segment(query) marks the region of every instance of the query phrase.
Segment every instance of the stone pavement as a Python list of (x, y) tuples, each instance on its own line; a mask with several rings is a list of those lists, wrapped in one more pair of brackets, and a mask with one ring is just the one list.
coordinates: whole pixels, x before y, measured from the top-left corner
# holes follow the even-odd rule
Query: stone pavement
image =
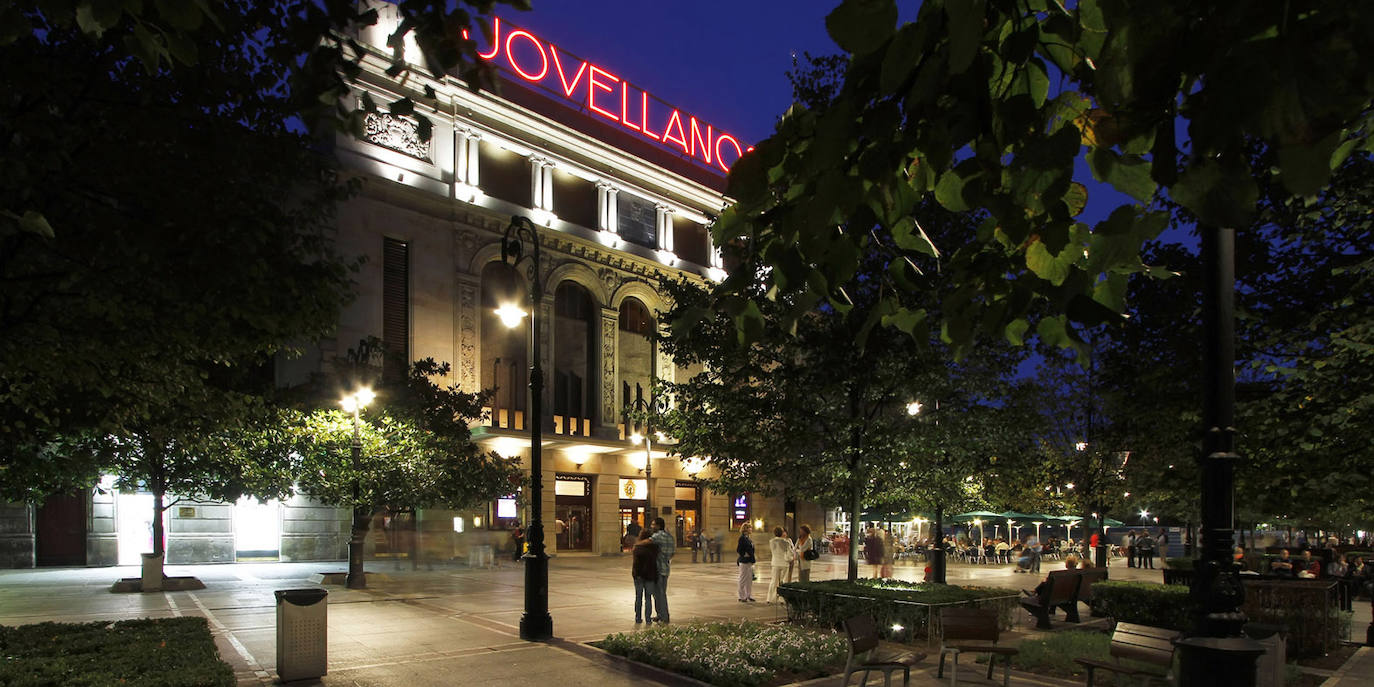
[[(369, 562), (369, 590), (328, 587), (328, 675), (319, 683), (332, 686), (539, 685), (614, 687), (620, 685), (699, 684), (607, 656), (584, 644), (613, 632), (635, 630), (628, 558), (562, 555), (550, 561), (550, 605), (557, 640), (546, 643), (523, 642), (517, 635), (523, 604), (523, 566), (508, 561), (493, 569), (459, 567), (411, 570), (388, 562)], [(339, 563), (168, 566), (167, 575), (195, 575), (208, 585), (204, 590), (142, 594), (114, 594), (107, 591), (114, 579), (138, 575), (133, 568), (73, 568), (0, 571), (0, 624), (17, 625), (50, 620), (68, 622), (190, 615), (207, 617), (225, 660), (233, 666), (242, 686), (275, 682), (275, 589), (314, 587), (310, 575), (343, 569)], [(747, 618), (769, 621), (785, 618), (783, 604), (741, 604), (736, 601), (734, 564), (695, 564), (678, 555), (670, 578), (669, 599), (674, 623)], [(1032, 576), (1013, 574), (1009, 567), (950, 565), (949, 581), (1018, 588), (1031, 585)], [(1374, 684), (1374, 654), (1364, 648), (1327, 682), (1336, 685)], [(843, 577), (844, 560), (826, 557), (816, 563), (813, 579)], [(936, 685), (934, 650), (913, 676), (913, 684)], [(1139, 571), (1113, 566), (1112, 579), (1160, 580), (1158, 571)], [(1059, 685), (1076, 683), (1013, 672), (1013, 684)], [(917, 579), (921, 568), (908, 563), (897, 565), (897, 577)], [(974, 669), (961, 670), (961, 682), (989, 683)], [(765, 598), (767, 575), (766, 565), (755, 585), (755, 597)], [(1354, 633), (1361, 637), (1369, 619), (1367, 603), (1362, 617), (1357, 613)], [(827, 687), (841, 684), (838, 676), (805, 683)], [(1017, 634), (1030, 629), (1022, 612)]]

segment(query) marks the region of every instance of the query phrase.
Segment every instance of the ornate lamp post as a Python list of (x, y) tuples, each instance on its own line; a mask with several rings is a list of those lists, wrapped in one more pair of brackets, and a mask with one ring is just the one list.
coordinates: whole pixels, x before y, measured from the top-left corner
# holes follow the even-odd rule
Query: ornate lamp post
[(352, 415), (353, 427), (353, 437), (351, 447), (351, 463), (354, 474), (352, 487), (353, 507), (353, 521), (349, 546), (349, 567), (346, 578), (346, 587), (350, 589), (366, 589), (363, 555), (364, 551), (364, 535), (372, 510), (360, 504), (361, 496), (360, 480), (358, 473), (361, 461), (360, 411), (375, 399), (375, 394), (370, 388), (364, 387), (340, 399), (340, 404), (344, 410)]
[(642, 414), (644, 418), (644, 430), (642, 434), (637, 431), (629, 436), (632, 443), (638, 445), (643, 442), (645, 449), (645, 459), (644, 469), (646, 480), (646, 518), (645, 527), (651, 527), (655, 516), (652, 503), (653, 486), (652, 481), (652, 437), (654, 433), (652, 425), (652, 420), (658, 409), (654, 401), (647, 401), (642, 398), (636, 398), (623, 410), (625, 427), (628, 433), (630, 426), (630, 413), (637, 413)]
[[(529, 419), (531, 434), (530, 460), (531, 464), (531, 520), (527, 529), (527, 550), (523, 558), (525, 565), (525, 589), (524, 612), (518, 624), (521, 639), (535, 641), (552, 638), (552, 620), (548, 610), (548, 557), (545, 551), (542, 518), (542, 458), (541, 454), (543, 373), (539, 353), (539, 309), (544, 293), (540, 262), (540, 244), (536, 227), (528, 217), (514, 216), (507, 228), (502, 241), (502, 262), (518, 269), (524, 263), (527, 276), (531, 351)], [(497, 311), (503, 323), (512, 328), (518, 324), (523, 315), (516, 306), (506, 305)], [(529, 253), (524, 252), (527, 243), (530, 247)]]

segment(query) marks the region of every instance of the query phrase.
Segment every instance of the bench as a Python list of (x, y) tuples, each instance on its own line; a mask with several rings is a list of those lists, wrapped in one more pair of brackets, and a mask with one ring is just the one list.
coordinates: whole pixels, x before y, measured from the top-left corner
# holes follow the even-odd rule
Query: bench
[[(1153, 677), (1166, 677), (1172, 668), (1175, 641), (1182, 634), (1177, 631), (1121, 622), (1117, 624), (1111, 640), (1110, 651), (1112, 662), (1086, 658), (1076, 658), (1075, 662), (1087, 669), (1086, 686), (1091, 687), (1094, 683), (1094, 673), (1097, 668), (1126, 676), (1142, 676), (1146, 683)], [(1121, 659), (1129, 659), (1161, 666), (1165, 669), (1162, 674), (1123, 664)]]
[(1080, 583), (1080, 570), (1060, 570), (1050, 572), (1045, 583), (1038, 594), (1021, 599), (1020, 605), (1038, 620), (1035, 628), (1045, 630), (1051, 629), (1049, 617), (1055, 607), (1063, 608), (1066, 615), (1066, 621), (1076, 623), (1080, 621), (1077, 606)]
[(1086, 604), (1089, 608), (1092, 615), (1096, 616), (1097, 612), (1092, 607), (1093, 596), (1092, 589), (1093, 584), (1100, 581), (1104, 581), (1108, 579), (1108, 570), (1105, 568), (1086, 568), (1079, 571), (1080, 581), (1077, 594), (1077, 601)]
[(991, 681), (997, 656), (1004, 656), (1004, 687), (1009, 685), (1011, 657), (1020, 651), (1014, 647), (996, 645), (1000, 632), (997, 613), (991, 611), (969, 608), (945, 608), (940, 611), (941, 649), (937, 678), (943, 677), (946, 655), (952, 655), (951, 685), (957, 685), (958, 660), (960, 653), (989, 653), (987, 678)]
[(899, 669), (903, 672), (903, 686), (910, 684), (910, 667), (924, 658), (925, 654), (904, 654), (879, 660), (877, 653), (880, 641), (876, 626), (872, 618), (865, 615), (849, 617), (841, 623), (848, 637), (848, 649), (842, 685), (848, 685), (850, 677), (853, 673), (862, 671), (863, 675), (859, 685), (866, 685), (871, 672), (880, 671), (884, 674), (884, 687), (891, 687), (892, 674)]

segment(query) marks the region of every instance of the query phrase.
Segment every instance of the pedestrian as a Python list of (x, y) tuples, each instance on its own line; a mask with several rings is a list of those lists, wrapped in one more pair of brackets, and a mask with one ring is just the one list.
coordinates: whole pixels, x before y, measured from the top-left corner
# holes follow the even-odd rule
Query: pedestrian
[(786, 536), (782, 527), (778, 526), (773, 529), (773, 537), (769, 543), (771, 559), (771, 575), (766, 599), (766, 603), (772, 603), (776, 600), (778, 584), (787, 580), (788, 571), (795, 557), (795, 549), (792, 543)]
[(808, 524), (804, 524), (800, 527), (802, 536), (796, 547), (800, 553), (799, 568), (799, 582), (805, 583), (810, 581), (810, 574), (813, 561), (819, 558), (819, 541), (812, 534), (812, 530)]
[(581, 524), (577, 515), (573, 513), (568, 522), (569, 548), (574, 549), (578, 548), (581, 539), (580, 532)]
[(524, 551), (525, 532), (517, 522), (511, 530), (511, 536), (513, 552), (513, 560), (519, 562), (522, 558)]
[(740, 602), (752, 602), (756, 600), (752, 597), (753, 568), (756, 562), (754, 546), (750, 538), (751, 528), (749, 524), (742, 524), (740, 530), (740, 534), (737, 546), (737, 563), (739, 576), (738, 581), (738, 596)]
[(1137, 547), (1136, 549), (1137, 537), (1135, 531), (1131, 529), (1126, 538), (1126, 553), (1128, 560), (1128, 567), (1132, 568), (1136, 567), (1137, 557)]
[(658, 579), (657, 559), (658, 555), (658, 546), (652, 541), (650, 532), (644, 529), (633, 548), (632, 571), (635, 593), (635, 623), (638, 624), (646, 620), (653, 621), (654, 600)]
[(670, 622), (669, 606), (667, 600), (667, 591), (670, 568), (670, 561), (675, 551), (676, 543), (672, 535), (667, 532), (664, 518), (654, 518), (653, 525), (654, 530), (651, 536), (652, 541), (658, 545), (658, 583), (655, 593), (655, 603), (658, 615), (654, 618), (654, 622), (663, 623)]
[(864, 542), (864, 558), (866, 563), (872, 567), (872, 576), (875, 578), (880, 578), (883, 555), (883, 546), (881, 538), (877, 534), (876, 528), (868, 528)]
[(1042, 553), (1042, 546), (1039, 539), (1034, 535), (1028, 535), (1025, 544), (1025, 550), (1029, 558), (1029, 573), (1039, 573)]
[(1352, 596), (1347, 578), (1349, 567), (1346, 563), (1343, 555), (1336, 553), (1329, 564), (1326, 571), (1327, 575), (1337, 583), (1338, 597), (1340, 610), (1347, 611), (1352, 610)]
[(709, 542), (710, 550), (710, 554), (713, 559), (713, 562), (718, 564), (722, 562), (722, 558), (724, 537), (724, 534), (718, 526), (713, 532)]
[(1144, 532), (1136, 540), (1135, 544), (1138, 556), (1138, 567), (1148, 569), (1154, 569), (1154, 552), (1155, 540), (1148, 532)]

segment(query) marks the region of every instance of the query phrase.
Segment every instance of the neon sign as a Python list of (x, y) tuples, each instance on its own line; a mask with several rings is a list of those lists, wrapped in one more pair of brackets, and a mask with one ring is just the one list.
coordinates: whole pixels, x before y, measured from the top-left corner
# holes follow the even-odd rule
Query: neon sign
[[(751, 148), (743, 148), (736, 137), (681, 111), (605, 69), (562, 50), (523, 29), (508, 25), (504, 34), (502, 19), (493, 17), (491, 45), (477, 54), (480, 58), (506, 66), (518, 77), (575, 103), (598, 116), (619, 124), (667, 148), (678, 151), (699, 163), (728, 172), (730, 165)], [(465, 28), (462, 33), (464, 40), (470, 37)]]

